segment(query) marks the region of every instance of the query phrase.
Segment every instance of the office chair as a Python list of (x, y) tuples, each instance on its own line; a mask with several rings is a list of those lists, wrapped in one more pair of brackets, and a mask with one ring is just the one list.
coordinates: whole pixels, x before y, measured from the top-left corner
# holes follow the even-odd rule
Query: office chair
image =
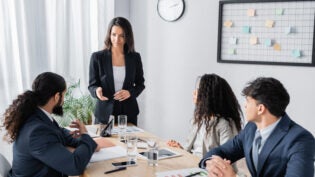
[(11, 166), (7, 159), (0, 153), (0, 177), (7, 177), (10, 170), (11, 170)]

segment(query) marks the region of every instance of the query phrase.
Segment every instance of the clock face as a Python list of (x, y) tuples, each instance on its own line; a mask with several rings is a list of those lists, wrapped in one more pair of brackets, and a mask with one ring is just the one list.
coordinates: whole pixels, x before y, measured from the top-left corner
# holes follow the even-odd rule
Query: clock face
[(184, 0), (158, 0), (157, 9), (159, 16), (163, 19), (167, 21), (175, 21), (179, 19), (182, 15), (184, 11), (185, 7)]

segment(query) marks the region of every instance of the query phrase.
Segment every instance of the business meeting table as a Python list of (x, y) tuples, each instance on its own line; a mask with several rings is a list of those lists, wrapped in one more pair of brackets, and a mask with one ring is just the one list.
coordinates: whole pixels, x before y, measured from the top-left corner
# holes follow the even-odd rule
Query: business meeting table
[[(137, 165), (133, 166), (127, 167), (127, 169), (108, 174), (104, 174), (104, 172), (114, 169), (111, 163), (115, 162), (126, 161), (128, 157), (121, 157), (102, 161), (94, 162), (89, 163), (89, 164), (84, 172), (80, 177), (100, 177), (104, 176), (109, 177), (155, 177), (157, 172), (163, 172), (167, 171), (184, 169), (189, 168), (194, 168), (198, 167), (199, 158), (193, 155), (186, 151), (179, 148), (174, 148), (167, 146), (166, 141), (167, 140), (163, 140), (156, 136), (148, 132), (144, 131), (145, 132), (138, 132), (134, 133), (141, 139), (145, 140), (153, 136), (158, 142), (160, 148), (164, 147), (169, 149), (182, 155), (171, 158), (163, 159), (158, 161), (158, 166), (149, 166), (147, 160), (143, 158), (137, 157)], [(126, 149), (126, 144), (119, 141), (117, 134), (110, 137), (105, 137), (110, 141), (117, 146), (121, 146)], [(148, 151), (148, 149), (139, 148), (138, 152)]]

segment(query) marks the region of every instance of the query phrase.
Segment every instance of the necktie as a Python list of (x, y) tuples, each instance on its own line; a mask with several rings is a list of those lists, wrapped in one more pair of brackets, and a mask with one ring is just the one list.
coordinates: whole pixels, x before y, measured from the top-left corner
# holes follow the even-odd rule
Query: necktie
[(255, 135), (253, 146), (252, 151), (252, 156), (253, 160), (256, 170), (257, 170), (258, 165), (258, 161), (259, 151), (261, 144), (261, 136), (259, 131), (257, 131)]

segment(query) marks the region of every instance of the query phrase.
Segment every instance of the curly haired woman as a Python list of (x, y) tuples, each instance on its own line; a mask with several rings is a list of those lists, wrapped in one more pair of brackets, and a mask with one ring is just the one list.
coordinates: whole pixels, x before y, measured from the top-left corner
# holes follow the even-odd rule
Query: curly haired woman
[(204, 74), (200, 80), (199, 87), (194, 92), (194, 101), (196, 105), (192, 122), (192, 127), (186, 143), (184, 147), (174, 140), (167, 141), (169, 146), (182, 148), (201, 158), (211, 149), (225, 143), (236, 135), (241, 129), (241, 118), (242, 112), (239, 104), (230, 86), (226, 80), (215, 74)]

